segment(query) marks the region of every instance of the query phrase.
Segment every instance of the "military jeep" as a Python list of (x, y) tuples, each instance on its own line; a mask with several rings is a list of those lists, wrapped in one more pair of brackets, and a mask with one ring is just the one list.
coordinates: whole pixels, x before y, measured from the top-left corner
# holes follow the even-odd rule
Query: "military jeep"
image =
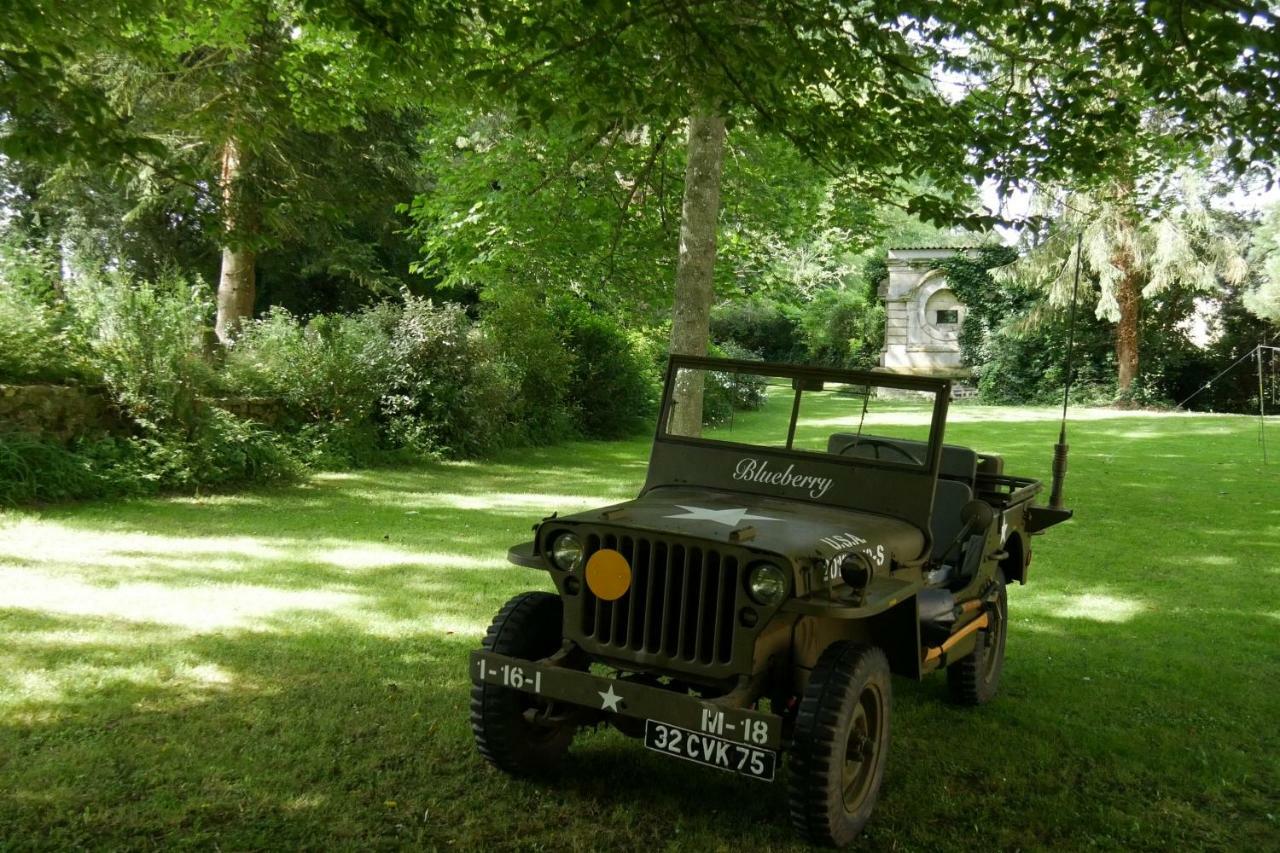
[(811, 842), (842, 846), (855, 838), (871, 814), (885, 770), (891, 723), (891, 674), (916, 679), (945, 668), (950, 697), (970, 706), (990, 701), (999, 687), (1008, 625), (1006, 586), (1027, 581), (1033, 535), (1070, 517), (1071, 511), (1036, 504), (1041, 482), (1004, 473), (1002, 457), (943, 442), (952, 383), (943, 379), (691, 357), (671, 358), (646, 480), (636, 500), (540, 521), (532, 541), (511, 547), (510, 562), (548, 573), (556, 592), (526, 592), (503, 605), (471, 660), (471, 721), (479, 753), (501, 770), (528, 776), (550, 769), (563, 757), (578, 727), (607, 723), (664, 755), (769, 782), (787, 754), (790, 814), (796, 829)]

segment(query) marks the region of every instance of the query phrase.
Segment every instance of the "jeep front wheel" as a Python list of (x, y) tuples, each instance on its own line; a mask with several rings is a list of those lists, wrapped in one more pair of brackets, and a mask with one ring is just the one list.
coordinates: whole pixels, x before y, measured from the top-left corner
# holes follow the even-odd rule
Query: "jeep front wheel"
[(791, 757), (789, 803), (793, 825), (809, 842), (834, 846), (845, 846), (861, 832), (876, 803), (887, 760), (890, 732), (891, 693), (889, 664), (883, 652), (875, 647), (840, 641), (827, 648), (813, 670), (797, 711)]
[[(482, 756), (497, 768), (516, 775), (532, 775), (553, 769), (567, 750), (575, 734), (573, 723), (551, 719), (549, 704), (520, 691), (487, 683), (473, 684), (471, 695), (471, 723), (477, 747)], [(556, 595), (543, 592), (530, 592), (519, 595), (507, 602), (494, 618), (482, 643), (484, 650), (527, 660), (537, 660), (550, 656), (561, 648), (562, 603)]]

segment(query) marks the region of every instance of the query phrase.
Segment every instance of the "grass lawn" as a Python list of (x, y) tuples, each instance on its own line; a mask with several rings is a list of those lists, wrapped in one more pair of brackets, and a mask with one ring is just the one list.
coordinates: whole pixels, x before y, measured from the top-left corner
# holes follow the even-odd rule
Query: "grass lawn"
[[(610, 729), (581, 734), (558, 781), (537, 784), (506, 779), (477, 758), (467, 723), (467, 656), (502, 601), (525, 589), (551, 588), (542, 574), (506, 565), (503, 554), (544, 512), (574, 510), (635, 495), (644, 474), (648, 440), (515, 451), (488, 462), (324, 475), (298, 486), (223, 496), (137, 500), (0, 514), (0, 848), (442, 848), (759, 850), (792, 848), (783, 784), (770, 786), (656, 756)], [(1280, 837), (1280, 428), (1269, 468), (1259, 462), (1257, 420), (1222, 416), (1158, 416), (1081, 411), (1074, 426), (1068, 494), (1078, 518), (1036, 540), (1029, 586), (1010, 590), (1011, 629), (1002, 695), (986, 708), (948, 706), (940, 674), (920, 684), (896, 680), (893, 746), (880, 804), (861, 842), (868, 850), (1081, 849), (1276, 849)], [(955, 408), (948, 440), (1005, 453), (1010, 473), (1046, 475), (1057, 427), (1051, 410), (962, 407)], [(815, 435), (840, 428), (835, 412), (805, 412)], [(882, 414), (885, 421), (917, 422), (921, 414), (907, 405)]]

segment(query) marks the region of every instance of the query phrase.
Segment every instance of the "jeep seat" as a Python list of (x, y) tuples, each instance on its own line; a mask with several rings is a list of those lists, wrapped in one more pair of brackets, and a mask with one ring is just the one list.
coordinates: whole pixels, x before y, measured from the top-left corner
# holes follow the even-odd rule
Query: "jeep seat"
[[(939, 558), (952, 542), (962, 527), (961, 510), (973, 497), (973, 488), (978, 466), (978, 454), (970, 448), (954, 445), (943, 445), (939, 473), (931, 514), (932, 553), (935, 559)], [(877, 446), (862, 443), (856, 434), (836, 433), (828, 439), (828, 452), (838, 455), (851, 455), (863, 458), (876, 458)], [(863, 434), (860, 439), (873, 439), (899, 446), (912, 455), (923, 460), (928, 450), (928, 442)], [(890, 451), (879, 458), (892, 459), (895, 455)]]
[[(837, 455), (852, 455), (864, 458), (876, 458), (876, 446), (859, 443), (863, 440), (870, 439), (895, 445), (923, 461), (928, 451), (928, 442), (867, 434), (837, 433), (830, 436), (827, 451)], [(972, 486), (978, 469), (978, 453), (967, 447), (943, 444), (939, 476), (960, 481)], [(905, 457), (898, 457), (889, 450), (889, 455), (879, 457), (891, 461), (896, 458), (903, 462)]]

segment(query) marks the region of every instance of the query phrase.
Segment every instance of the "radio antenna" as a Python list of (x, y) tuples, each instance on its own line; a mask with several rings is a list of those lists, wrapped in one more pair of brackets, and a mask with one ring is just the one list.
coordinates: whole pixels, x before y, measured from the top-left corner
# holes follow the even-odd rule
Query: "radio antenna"
[(1082, 259), (1082, 244), (1083, 232), (1077, 234), (1076, 261), (1069, 319), (1067, 351), (1065, 357), (1065, 368), (1063, 406), (1059, 438), (1054, 450), (1052, 470), (1052, 482), (1049, 506), (1056, 509), (1063, 509), (1063, 488), (1068, 467), (1067, 416), (1073, 369), (1076, 316)]

